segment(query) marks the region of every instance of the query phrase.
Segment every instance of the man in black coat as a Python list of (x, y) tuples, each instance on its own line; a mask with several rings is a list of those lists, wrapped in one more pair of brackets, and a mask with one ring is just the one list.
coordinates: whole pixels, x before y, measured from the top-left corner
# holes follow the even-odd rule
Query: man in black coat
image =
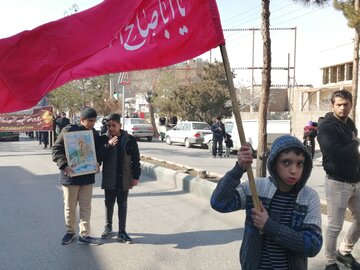
[(95, 110), (91, 108), (87, 108), (81, 113), (80, 124), (78, 125), (67, 125), (60, 134), (54, 144), (52, 150), (52, 157), (54, 162), (56, 162), (60, 170), (60, 184), (62, 185), (64, 200), (64, 213), (65, 217), (66, 233), (62, 239), (62, 245), (70, 244), (75, 236), (76, 208), (79, 203), (80, 220), (79, 225), (79, 236), (78, 240), (79, 244), (94, 245), (98, 245), (102, 243), (98, 240), (89, 236), (90, 228), (91, 204), (93, 185), (95, 181), (95, 173), (72, 177), (73, 170), (69, 165), (65, 154), (64, 137), (64, 133), (85, 130), (92, 130), (94, 136), (95, 146), (97, 149), (98, 132), (93, 128), (96, 120), (97, 115)]
[[(328, 223), (325, 238), (325, 243), (326, 269), (340, 269), (335, 261), (339, 261), (352, 269), (360, 269), (360, 265), (351, 254), (354, 246), (358, 240), (360, 235), (360, 161), (358, 132), (353, 121), (348, 117), (352, 107), (352, 95), (347, 91), (341, 90), (333, 93), (331, 99), (332, 112), (326, 114), (325, 118), (319, 123), (318, 134), (318, 139), (323, 157), (323, 167), (326, 172), (325, 189), (327, 205)], [(336, 249), (338, 235), (342, 229), (346, 208), (351, 210), (353, 218), (352, 224), (338, 250)]]
[(221, 120), (221, 116), (217, 116), (215, 119), (215, 123), (212, 125), (211, 129), (213, 133), (213, 143), (212, 154), (215, 159), (217, 153), (219, 157), (222, 157), (223, 147), (223, 140), (225, 136), (225, 127)]

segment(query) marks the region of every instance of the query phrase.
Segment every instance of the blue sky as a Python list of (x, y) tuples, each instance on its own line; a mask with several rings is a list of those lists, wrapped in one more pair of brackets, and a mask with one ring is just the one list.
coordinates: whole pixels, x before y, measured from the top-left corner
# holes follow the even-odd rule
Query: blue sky
[[(353, 30), (348, 28), (342, 14), (330, 5), (321, 8), (307, 7), (289, 0), (271, 0), (271, 27), (297, 28), (296, 35), (296, 84), (311, 84), (318, 86), (321, 82), (320, 67), (352, 60), (352, 46)], [(80, 11), (100, 3), (102, 0), (59, 0), (55, 1), (43, 0), (11, 0), (1, 5), (0, 14), (0, 38), (10, 36), (24, 30), (33, 28), (44, 23), (62, 18), (65, 12), (69, 12), (69, 8), (75, 3), (79, 6)], [(233, 0), (217, 0), (222, 23), (223, 29), (236, 28), (249, 28), (261, 26), (261, 1)], [(224, 32), (226, 40), (228, 53), (232, 67), (250, 67), (252, 60), (252, 31), (238, 31), (236, 32)], [(288, 63), (288, 54), (290, 54), (290, 66), (293, 66), (295, 31), (272, 31), (272, 56), (273, 66), (286, 67)], [(255, 31), (254, 56), (255, 66), (262, 66), (262, 47), (260, 31)], [(237, 70), (236, 82), (246, 85), (251, 84), (251, 71)], [(273, 75), (273, 84), (286, 84), (287, 71), (275, 71)], [(214, 49), (211, 54), (213, 59), (221, 60), (219, 49)], [(256, 71), (254, 80), (256, 84), (261, 82), (261, 71)], [(211, 57), (209, 52), (200, 57), (207, 58)]]

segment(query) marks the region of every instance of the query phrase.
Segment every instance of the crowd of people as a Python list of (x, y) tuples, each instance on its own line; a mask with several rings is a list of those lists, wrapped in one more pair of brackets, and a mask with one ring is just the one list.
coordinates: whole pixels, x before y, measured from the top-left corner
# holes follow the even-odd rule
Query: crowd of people
[[(301, 270), (308, 269), (308, 258), (316, 256), (324, 244), (326, 260), (324, 264), (326, 270), (339, 270), (338, 262), (352, 269), (360, 269), (360, 265), (351, 253), (360, 236), (360, 161), (358, 132), (353, 121), (349, 117), (352, 106), (352, 94), (344, 90), (334, 92), (331, 98), (331, 111), (317, 123), (309, 122), (304, 129), (304, 142), (290, 135), (281, 136), (273, 142), (267, 160), (268, 177), (255, 179), (255, 183), (260, 201), (260, 207), (254, 207), (250, 183), (241, 179), (248, 166), (253, 162), (252, 149), (249, 144), (242, 145), (238, 152), (235, 166), (221, 178), (211, 196), (210, 204), (212, 208), (223, 213), (241, 210), (246, 210), (245, 228), (240, 255), (240, 262), (242, 269), (296, 269)], [(135, 139), (121, 128), (120, 115), (115, 113), (109, 115), (104, 123), (107, 131), (100, 135), (93, 129), (98, 114), (91, 108), (87, 108), (81, 113), (80, 124), (68, 124), (62, 128), (52, 149), (52, 156), (60, 171), (60, 182), (62, 186), (64, 199), (65, 231), (61, 244), (66, 245), (72, 242), (76, 233), (76, 207), (80, 208), (79, 232), (78, 243), (99, 246), (102, 241), (90, 235), (91, 196), (95, 177), (94, 173), (77, 176), (73, 176), (73, 171), (66, 158), (63, 133), (85, 130), (93, 130), (98, 165), (102, 167), (102, 187), (105, 195), (105, 224), (101, 239), (113, 237), (113, 216), (115, 201), (118, 206), (118, 222), (117, 239), (124, 243), (131, 243), (133, 239), (126, 233), (127, 201), (129, 190), (138, 184), (141, 172), (139, 148)], [(314, 152), (313, 147), (317, 136), (323, 158), (323, 166), (326, 173), (325, 186), (328, 219), (326, 233), (322, 233), (322, 223), (319, 194), (306, 184), (312, 172)], [(225, 155), (229, 155), (231, 144), (231, 137), (226, 131), (219, 115), (212, 126), (214, 140), (213, 157), (222, 156), (222, 143), (225, 138), (227, 149)], [(344, 222), (346, 208), (350, 208), (352, 215), (352, 224), (338, 248), (337, 241)], [(307, 141), (311, 143), (310, 148)]]

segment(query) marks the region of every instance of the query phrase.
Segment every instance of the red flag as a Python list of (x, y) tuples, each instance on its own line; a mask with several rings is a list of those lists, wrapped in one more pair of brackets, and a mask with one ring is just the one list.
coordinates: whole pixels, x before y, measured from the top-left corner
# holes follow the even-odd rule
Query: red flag
[(65, 18), (38, 27), (30, 31), (25, 31), (14, 36), (0, 40), (0, 112), (10, 112), (28, 108), (34, 105), (47, 93), (71, 80), (111, 73), (156, 68), (167, 66), (193, 58), (219, 45), (224, 44), (224, 39), (217, 7), (216, 0), (106, 0), (92, 8)]

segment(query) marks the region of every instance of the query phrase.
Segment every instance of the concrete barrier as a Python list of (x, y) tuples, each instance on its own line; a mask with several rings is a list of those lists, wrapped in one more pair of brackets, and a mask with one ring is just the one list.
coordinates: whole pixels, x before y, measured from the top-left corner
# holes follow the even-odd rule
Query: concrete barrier
[(141, 162), (142, 175), (149, 177), (163, 184), (172, 186), (172, 187), (194, 194), (207, 200), (209, 200), (213, 191), (216, 187), (216, 183), (196, 177), (192, 176), (188, 174), (169, 169), (156, 165), (142, 161)]

